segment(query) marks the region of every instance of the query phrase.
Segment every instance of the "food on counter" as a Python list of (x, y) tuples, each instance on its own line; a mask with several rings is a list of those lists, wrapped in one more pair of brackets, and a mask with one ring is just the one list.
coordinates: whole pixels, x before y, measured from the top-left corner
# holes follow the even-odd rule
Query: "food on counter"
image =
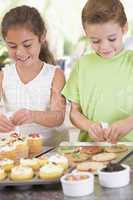
[(80, 171), (87, 171), (85, 172), (89, 171), (88, 172), (96, 173), (97, 171), (98, 170), (104, 168), (105, 168), (106, 165), (104, 163), (100, 162), (91, 161), (88, 161), (81, 163), (77, 165), (77, 170)]
[(8, 145), (8, 144), (5, 145), (0, 147), (0, 159), (8, 158), (9, 159), (16, 160), (17, 155), (16, 152), (16, 147), (12, 144)]
[(62, 173), (63, 175), (64, 169), (61, 165), (57, 165), (50, 163), (48, 164), (47, 164), (44, 166), (40, 168), (39, 173), (39, 177), (42, 179), (49, 179), (47, 180), (51, 179), (55, 179), (61, 177)]
[(10, 178), (14, 181), (20, 181), (29, 180), (33, 178), (34, 173), (32, 169), (33, 168), (22, 166), (15, 166), (17, 167), (13, 167), (11, 171)]
[(0, 160), (0, 167), (2, 167), (5, 171), (6, 172), (12, 171), (10, 170), (13, 168), (14, 164), (14, 160), (8, 159), (5, 158), (5, 159)]
[(43, 150), (43, 139), (42, 135), (41, 135), (37, 133), (33, 133), (29, 135), (27, 139), (29, 147), (29, 153), (35, 155), (39, 153)]
[(6, 174), (4, 169), (0, 167), (0, 181), (4, 180), (6, 178)]
[(53, 155), (51, 155), (48, 159), (49, 162), (59, 165), (61, 165), (64, 169), (65, 171), (68, 167), (68, 159), (64, 156), (57, 154)]
[(60, 146), (59, 148), (58, 146), (57, 152), (61, 153), (62, 154), (68, 154), (72, 153), (76, 151), (76, 148), (72, 146)]
[(109, 147), (105, 147), (105, 151), (108, 152), (113, 153), (117, 153), (124, 152), (128, 150), (128, 147), (126, 145), (122, 144), (117, 144)]
[(77, 181), (84, 180), (89, 178), (89, 176), (85, 175), (75, 174), (77, 175), (71, 174), (69, 175), (65, 178), (65, 180), (70, 181)]
[(7, 136), (1, 138), (0, 143), (0, 159), (8, 158), (17, 161), (21, 158), (27, 158), (37, 154), (41, 152), (43, 148), (43, 137), (39, 134), (32, 134), (28, 136), (24, 137), (22, 137), (22, 134), (14, 133), (12, 133)]
[(18, 138), (14, 143), (14, 144), (16, 147), (16, 149), (17, 159), (22, 158), (28, 158), (29, 152), (29, 148), (27, 140), (23, 138)]
[(95, 154), (99, 153), (103, 151), (103, 148), (99, 146), (82, 146), (84, 147), (80, 147), (79, 150), (81, 153), (94, 154)]
[(120, 171), (125, 169), (121, 164), (117, 163), (110, 163), (112, 162), (108, 163), (106, 167), (101, 170), (101, 171), (106, 172), (111, 172)]
[(48, 164), (48, 160), (47, 156), (43, 156), (43, 157), (38, 158), (38, 160), (40, 167), (44, 166), (44, 165)]
[(21, 158), (20, 161), (20, 165), (23, 166), (31, 167), (33, 170), (38, 170), (40, 167), (39, 159), (37, 158), (27, 159)]
[(85, 161), (89, 158), (90, 158), (89, 154), (79, 152), (75, 152), (67, 156), (68, 160), (69, 158), (70, 163), (73, 162), (81, 162)]
[(103, 152), (105, 153), (100, 153), (93, 156), (92, 155), (92, 160), (100, 162), (104, 162), (112, 160), (116, 158), (118, 156), (114, 153), (109, 153)]

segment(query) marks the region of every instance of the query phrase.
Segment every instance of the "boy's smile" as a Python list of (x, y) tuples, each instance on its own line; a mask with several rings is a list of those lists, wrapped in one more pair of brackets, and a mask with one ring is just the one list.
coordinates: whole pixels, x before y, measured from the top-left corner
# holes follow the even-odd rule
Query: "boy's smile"
[(99, 55), (104, 58), (111, 58), (122, 50), (123, 46), (123, 36), (124, 34), (127, 30), (127, 25), (125, 25), (122, 29), (119, 24), (117, 24), (112, 21), (109, 22), (101, 24), (92, 24), (86, 25), (86, 34), (90, 41), (91, 45), (91, 46), (95, 52)]

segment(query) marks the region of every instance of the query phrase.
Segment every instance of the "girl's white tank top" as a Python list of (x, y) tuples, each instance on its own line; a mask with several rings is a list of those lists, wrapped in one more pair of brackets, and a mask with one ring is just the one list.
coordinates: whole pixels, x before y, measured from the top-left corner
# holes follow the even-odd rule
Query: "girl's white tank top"
[[(24, 108), (32, 110), (43, 111), (47, 111), (49, 108), (52, 83), (53, 78), (55, 73), (56, 67), (52, 65), (44, 63), (44, 65), (42, 69), (38, 75), (32, 80), (25, 84), (21, 81), (19, 76), (17, 72), (15, 64), (11, 64), (6, 66), (3, 70), (4, 75), (2, 84), (3, 90), (3, 98), (5, 113), (13, 113), (20, 109)], [(47, 145), (55, 145), (59, 143), (62, 139), (63, 135), (54, 129), (52, 128), (45, 127), (35, 123), (30, 123), (32, 124), (27, 124), (19, 126), (19, 131), (24, 134), (37, 133), (38, 133), (42, 134)]]

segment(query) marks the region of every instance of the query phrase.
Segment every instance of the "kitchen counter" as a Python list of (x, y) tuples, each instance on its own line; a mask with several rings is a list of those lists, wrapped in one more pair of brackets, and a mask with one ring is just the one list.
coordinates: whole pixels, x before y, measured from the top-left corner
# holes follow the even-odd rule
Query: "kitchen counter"
[(96, 176), (95, 179), (94, 193), (88, 196), (77, 198), (65, 197), (61, 189), (61, 185), (59, 184), (43, 186), (25, 187), (14, 187), (0, 188), (0, 199), (3, 200), (49, 200), (95, 200), (133, 200), (133, 155), (132, 157), (128, 159), (125, 163), (130, 165), (132, 170), (131, 171), (131, 181), (129, 185), (128, 186), (116, 189), (112, 189), (106, 188), (101, 187), (98, 182), (98, 178)]

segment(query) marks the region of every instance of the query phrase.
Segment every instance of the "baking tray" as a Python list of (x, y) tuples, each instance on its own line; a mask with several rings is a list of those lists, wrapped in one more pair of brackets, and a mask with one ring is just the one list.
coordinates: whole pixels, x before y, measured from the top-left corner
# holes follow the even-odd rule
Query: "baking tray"
[[(24, 181), (13, 181), (8, 178), (2, 181), (0, 181), (0, 187), (14, 186), (17, 187), (40, 185), (50, 185), (59, 184), (60, 182), (60, 178), (47, 180), (38, 179), (37, 174), (33, 179)], [(62, 145), (64, 144), (62, 142), (60, 146), (91, 146), (96, 146), (96, 145), (105, 147), (106, 146), (111, 146), (111, 144), (110, 143), (102, 142), (77, 142), (75, 143), (66, 143), (68, 144), (64, 143), (66, 145)], [(130, 150), (133, 150), (133, 142), (131, 145), (131, 142), (126, 143), (124, 142), (120, 142), (117, 144), (124, 144), (128, 146), (128, 151), (120, 153), (117, 159), (115, 159), (116, 161), (120, 159), (126, 155)], [(46, 155), (51, 155), (56, 152), (58, 147), (54, 148), (48, 147), (44, 147), (43, 152), (41, 152), (41, 156)], [(74, 170), (74, 167), (72, 165), (67, 171), (63, 173), (69, 173)], [(34, 156), (37, 157), (39, 157), (39, 155)]]

